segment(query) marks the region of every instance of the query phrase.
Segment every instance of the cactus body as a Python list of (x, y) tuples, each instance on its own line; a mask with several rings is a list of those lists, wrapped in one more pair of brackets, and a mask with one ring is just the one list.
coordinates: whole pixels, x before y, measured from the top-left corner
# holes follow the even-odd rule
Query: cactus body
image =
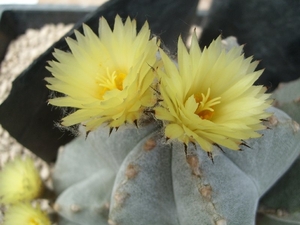
[[(259, 211), (261, 212), (258, 218), (257, 225), (284, 225), (286, 224), (293, 225), (299, 224), (300, 218), (300, 182), (299, 178), (300, 170), (300, 159), (299, 156), (290, 168), (262, 198), (260, 201)], [(287, 84), (275, 91), (272, 96), (275, 100), (275, 105), (286, 112), (299, 123), (300, 121), (300, 82), (300, 78)], [(299, 125), (294, 120), (293, 124), (294, 130), (299, 130)]]
[[(259, 199), (289, 167), (296, 158), (300, 151), (300, 134), (295, 127), (292, 119), (280, 110), (272, 108), (273, 115), (267, 125), (271, 129), (264, 130), (262, 138), (249, 140), (247, 144), (252, 148), (242, 147), (244, 151), (236, 152), (223, 148), (224, 153), (216, 147), (213, 153), (214, 164), (199, 146), (188, 145), (186, 158), (184, 151), (184, 146), (178, 142), (168, 143), (162, 138), (160, 127), (154, 123), (138, 129), (125, 126), (108, 136), (108, 129), (101, 128), (88, 136), (86, 140), (79, 138), (70, 144), (66, 148), (59, 156), (54, 175), (54, 186), (60, 194), (56, 202), (59, 214), (72, 222), (87, 225), (102, 224), (117, 225), (164, 224), (176, 225), (187, 224), (216, 224), (251, 225), (255, 224), (255, 216)], [(87, 166), (89, 171), (85, 174), (78, 171)], [(61, 221), (61, 225), (68, 224)]]
[(299, 93), (300, 87), (300, 79), (293, 81), (282, 85), (284, 86), (280, 88), (275, 91), (272, 96), (275, 100), (275, 106), (281, 109), (287, 113), (289, 115), (296, 121), (300, 124), (300, 91)]

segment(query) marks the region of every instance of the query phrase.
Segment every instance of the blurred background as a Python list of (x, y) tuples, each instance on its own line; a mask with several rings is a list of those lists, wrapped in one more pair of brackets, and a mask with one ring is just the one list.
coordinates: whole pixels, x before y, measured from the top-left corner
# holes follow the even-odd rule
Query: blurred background
[[(86, 6), (97, 5), (95, 6), (100, 5), (107, 1), (108, 0), (0, 0), (0, 4), (65, 4), (70, 4)], [(209, 8), (211, 4), (212, 0), (203, 0), (200, 2), (199, 0), (199, 3), (198, 8), (205, 9), (209, 9)]]

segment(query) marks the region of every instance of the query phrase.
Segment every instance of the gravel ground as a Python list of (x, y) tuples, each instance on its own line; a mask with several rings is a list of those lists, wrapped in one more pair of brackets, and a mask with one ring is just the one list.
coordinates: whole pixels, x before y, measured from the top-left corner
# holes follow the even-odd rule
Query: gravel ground
[[(12, 82), (24, 69), (30, 65), (32, 61), (36, 58), (68, 31), (72, 28), (73, 24), (67, 25), (61, 24), (55, 25), (51, 24), (47, 24), (39, 30), (28, 29), (25, 34), (21, 35), (15, 40), (11, 42), (6, 55), (0, 66), (0, 104), (6, 99), (10, 92), (12, 86)], [(0, 123), (0, 169), (10, 160), (19, 155), (25, 156), (33, 158), (42, 178), (51, 189), (51, 183), (50, 174), (51, 166), (50, 166), (32, 153), (26, 148), (19, 143), (4, 130)], [(0, 225), (3, 221), (3, 213), (5, 210), (5, 206), (0, 206)], [(48, 209), (48, 201), (42, 201), (42, 208)]]

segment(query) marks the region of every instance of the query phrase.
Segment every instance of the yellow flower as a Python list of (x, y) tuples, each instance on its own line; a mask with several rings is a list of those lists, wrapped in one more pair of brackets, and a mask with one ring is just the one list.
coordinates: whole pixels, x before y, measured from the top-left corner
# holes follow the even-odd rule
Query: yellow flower
[(53, 74), (54, 78), (45, 78), (50, 85), (46, 85), (49, 89), (65, 94), (65, 96), (49, 100), (50, 104), (63, 107), (75, 107), (77, 111), (63, 118), (62, 125), (67, 126), (83, 123), (86, 127), (87, 131), (93, 130), (102, 124), (107, 123), (112, 127), (118, 127), (126, 122), (133, 123), (141, 117), (144, 109), (153, 106), (156, 101), (154, 92), (150, 87), (155, 77), (153, 67), (156, 62), (156, 54), (158, 49), (156, 37), (150, 40), (150, 30), (146, 22), (137, 35), (136, 20), (131, 21), (128, 17), (124, 25), (119, 16), (116, 16), (113, 32), (110, 28), (107, 22), (104, 18), (100, 18), (99, 31), (99, 37), (87, 26), (83, 24), (84, 36), (75, 30), (76, 40), (68, 38), (66, 40), (72, 52), (64, 52), (56, 49), (53, 55), (58, 61), (49, 62), (50, 67), (46, 68)]
[(17, 204), (9, 207), (5, 215), (4, 221), (3, 225), (51, 225), (51, 223), (48, 217), (45, 212), (44, 212), (39, 208), (35, 208), (30, 205), (30, 203), (19, 203)]
[(27, 200), (31, 200), (38, 197), (42, 194), (43, 188), (43, 184), (38, 172), (33, 163), (32, 159), (28, 158), (22, 160), (21, 158), (17, 158), (12, 161), (7, 163), (4, 167), (0, 174), (0, 203), (9, 204), (13, 204), (22, 201)]
[(187, 145), (189, 142), (198, 143), (204, 151), (211, 152), (213, 149), (213, 145), (221, 145), (233, 150), (238, 150), (242, 141), (251, 138), (256, 138), (262, 136), (255, 131), (266, 128), (260, 122), (270, 115), (264, 111), (270, 106), (269, 95), (264, 93), (266, 88), (259, 86), (253, 86), (253, 84), (263, 72), (261, 71), (254, 71), (259, 62), (253, 62), (251, 57), (245, 59), (242, 53), (242, 47), (235, 47), (228, 52), (223, 49), (220, 37), (211, 43), (209, 47), (201, 51), (195, 34), (194, 33), (189, 53), (180, 37), (178, 43), (178, 68), (164, 52), (160, 50), (161, 57), (164, 64), (164, 68), (158, 71), (160, 82), (160, 90), (163, 100), (158, 107), (155, 108), (155, 114), (158, 119), (164, 120), (166, 124), (165, 131), (166, 138), (177, 139)]

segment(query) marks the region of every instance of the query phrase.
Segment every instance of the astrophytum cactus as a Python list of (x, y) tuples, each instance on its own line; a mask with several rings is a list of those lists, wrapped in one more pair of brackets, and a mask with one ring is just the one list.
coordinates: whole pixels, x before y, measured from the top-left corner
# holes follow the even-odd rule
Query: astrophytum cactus
[(120, 17), (116, 17), (114, 30), (110, 29), (104, 18), (100, 19), (99, 37), (86, 26), (84, 34), (76, 33), (77, 41), (68, 39), (72, 53), (59, 51), (54, 53), (57, 60), (49, 63), (53, 77), (47, 79), (49, 89), (62, 93), (63, 97), (51, 98), (48, 103), (61, 107), (71, 107), (78, 109), (62, 119), (62, 125), (67, 127), (82, 123), (82, 135), (66, 146), (59, 156), (53, 173), (54, 189), (58, 195), (54, 207), (61, 217), (60, 225), (72, 224), (93, 225), (99, 224), (120, 225), (227, 225), (254, 225), (259, 201), (266, 192), (284, 173), (296, 159), (300, 151), (300, 139), (299, 125), (281, 110), (270, 107), (271, 100), (264, 87), (252, 85), (263, 72), (255, 70), (258, 63), (252, 57), (244, 58), (242, 46), (234, 46), (225, 50), (220, 37), (213, 41), (209, 47), (200, 50), (195, 32), (192, 37), (191, 47), (187, 49), (180, 36), (178, 42), (177, 63), (159, 46), (159, 40), (151, 39), (147, 24), (137, 34), (134, 22), (127, 18), (124, 24)]
[[(290, 168), (263, 197), (260, 202), (259, 213), (257, 224), (260, 225), (295, 225), (299, 224), (300, 218), (300, 181), (299, 177), (300, 171), (300, 159), (299, 156)], [(296, 130), (299, 129), (300, 117), (300, 80), (298, 79), (289, 83), (280, 85), (280, 87), (273, 93), (272, 98), (275, 100), (273, 104), (288, 113), (295, 120), (293, 123)]]
[(247, 142), (250, 148), (243, 146), (242, 151), (236, 152), (223, 148), (223, 151), (216, 149), (213, 155), (214, 163), (199, 146), (189, 145), (185, 156), (183, 143), (167, 144), (161, 134), (159, 124), (152, 123), (138, 129), (131, 126), (124, 126), (109, 135), (109, 128), (101, 128), (91, 133), (85, 140), (85, 136), (79, 137), (69, 144), (65, 148), (59, 155), (53, 176), (55, 189), (58, 195), (55, 205), (56, 210), (64, 219), (60, 224), (83, 224), (87, 225), (106, 224), (138, 224), (168, 224), (172, 225), (187, 224), (211, 224), (224, 225), (255, 224), (255, 216), (259, 199), (276, 181), (288, 168), (296, 158), (300, 151), (300, 134), (299, 129), (290, 117), (278, 109), (273, 108), (269, 110), (274, 113), (266, 123), (270, 129), (262, 131), (264, 136), (259, 139), (252, 139)]

